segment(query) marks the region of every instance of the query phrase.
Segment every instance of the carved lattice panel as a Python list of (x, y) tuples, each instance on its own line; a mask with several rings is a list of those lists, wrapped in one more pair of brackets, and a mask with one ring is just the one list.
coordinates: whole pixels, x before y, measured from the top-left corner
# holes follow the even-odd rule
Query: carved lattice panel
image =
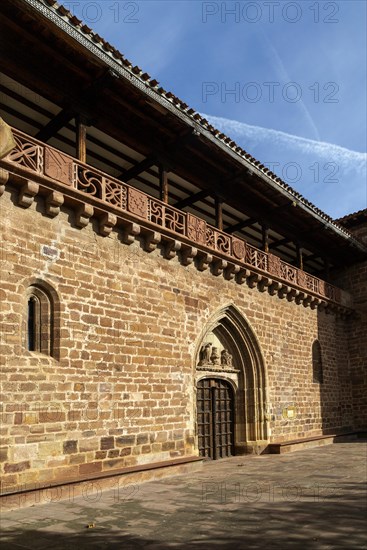
[(243, 260), (245, 259), (246, 249), (246, 243), (242, 240), (236, 238), (232, 238), (232, 255), (238, 259)]
[(104, 200), (109, 203), (122, 209), (123, 210), (127, 210), (127, 187), (123, 184), (109, 180), (105, 180), (104, 187)]
[(6, 160), (17, 164), (23, 167), (42, 174), (43, 170), (43, 148), (36, 143), (33, 143), (31, 139), (18, 135), (14, 135), (14, 139), (17, 146), (7, 155)]
[(189, 213), (187, 216), (187, 237), (196, 243), (200, 244), (205, 245), (206, 241), (206, 224), (205, 220), (203, 220)]
[(75, 165), (75, 186), (78, 190), (93, 196), (100, 199), (102, 198), (102, 177), (101, 175), (79, 165)]
[(73, 160), (62, 153), (56, 150), (45, 147), (45, 160), (44, 167), (45, 175), (58, 181), (66, 185), (72, 185), (73, 181)]
[(128, 198), (128, 210), (132, 213), (142, 218), (147, 219), (148, 217), (148, 196), (145, 194), (135, 189), (129, 187)]

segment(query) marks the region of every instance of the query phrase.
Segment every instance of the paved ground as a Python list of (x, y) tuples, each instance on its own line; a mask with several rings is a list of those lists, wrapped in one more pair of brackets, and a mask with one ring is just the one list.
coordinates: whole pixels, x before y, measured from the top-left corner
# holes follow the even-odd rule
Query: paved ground
[(367, 442), (357, 441), (297, 452), (280, 456), (275, 455), (238, 457), (204, 464), (203, 469), (190, 476), (179, 476), (138, 486), (121, 484), (115, 490), (99, 493), (97, 485), (91, 485), (83, 497), (2, 513), (2, 539), (1, 550), (30, 549), (74, 550), (115, 549), (133, 550), (142, 548), (151, 550), (186, 549), (277, 549), (282, 550), (367, 549), (366, 527), (367, 523), (366, 504)]

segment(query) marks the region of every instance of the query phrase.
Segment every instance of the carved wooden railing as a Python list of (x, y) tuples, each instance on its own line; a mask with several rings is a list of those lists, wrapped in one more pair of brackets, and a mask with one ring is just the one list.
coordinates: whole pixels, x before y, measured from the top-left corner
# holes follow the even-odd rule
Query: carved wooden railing
[(81, 162), (13, 128), (16, 147), (2, 160), (2, 165), (8, 167), (15, 166), (26, 172), (49, 178), (78, 193), (86, 195), (102, 205), (107, 205), (127, 214), (138, 223), (147, 222), (152, 225), (185, 240), (198, 247), (243, 267), (248, 267), (285, 283), (333, 302), (341, 303), (343, 291), (283, 261), (275, 255), (261, 251), (240, 238), (225, 233), (210, 225), (204, 220), (170, 206), (119, 180)]

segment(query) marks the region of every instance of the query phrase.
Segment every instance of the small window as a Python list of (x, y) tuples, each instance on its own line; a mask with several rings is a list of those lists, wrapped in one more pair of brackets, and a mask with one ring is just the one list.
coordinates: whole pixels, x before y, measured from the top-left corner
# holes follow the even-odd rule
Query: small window
[(58, 308), (55, 307), (54, 291), (51, 292), (39, 284), (28, 287), (27, 294), (26, 323), (26, 348), (28, 351), (41, 353), (55, 357), (56, 347), (56, 335), (59, 333), (56, 330), (56, 321), (58, 318)]
[(313, 383), (317, 383), (319, 384), (323, 383), (323, 370), (322, 359), (321, 346), (319, 341), (315, 340), (312, 345), (312, 356), (313, 378)]
[(38, 321), (39, 317), (40, 305), (38, 300), (35, 296), (31, 295), (28, 300), (28, 310), (27, 333), (27, 339), (28, 344), (27, 347), (29, 351), (37, 351), (40, 345), (39, 324)]

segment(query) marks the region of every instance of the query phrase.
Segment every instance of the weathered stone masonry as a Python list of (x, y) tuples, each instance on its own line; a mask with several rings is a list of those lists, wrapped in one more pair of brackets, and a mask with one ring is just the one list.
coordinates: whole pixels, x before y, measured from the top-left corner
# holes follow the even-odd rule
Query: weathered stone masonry
[(235, 454), (272, 452), (275, 447), (331, 442), (330, 434), (344, 434), (365, 429), (367, 418), (366, 400), (367, 331), (366, 308), (367, 286), (366, 209), (335, 222), (182, 101), (141, 70), (54, 0), (2, 0), (0, 46), (1, 108), (0, 131), (0, 293), (1, 439), (0, 453), (1, 495), (10, 507), (50, 498), (54, 489), (82, 491), (95, 481), (106, 487), (122, 480), (140, 480), (198, 467), (202, 458), (219, 458)]
[[(44, 215), (43, 199), (37, 199), (27, 210), (14, 206), (15, 192), (8, 189), (1, 199), (3, 257), (2, 310), (6, 342), (2, 347), (2, 372), (6, 379), (4, 386), (2, 468), (5, 487), (41, 481), (56, 481), (174, 457), (195, 455), (195, 398), (194, 375), (196, 353), (213, 315), (219, 310), (233, 305), (248, 323), (257, 338), (266, 368), (266, 406), (263, 414), (268, 427), (269, 441), (295, 438), (352, 429), (351, 389), (347, 353), (347, 321), (332, 314), (322, 313), (248, 286), (197, 270), (194, 265), (182, 266), (177, 258), (166, 260), (158, 248), (150, 253), (143, 250), (138, 240), (129, 246), (120, 242), (118, 231), (102, 238), (91, 224), (81, 230), (73, 225), (74, 213), (63, 208), (58, 216), (51, 219)], [(60, 306), (60, 335), (59, 360), (38, 353), (26, 351), (24, 345), (24, 304), (28, 285), (44, 281), (54, 289)], [(314, 339), (320, 340), (323, 352), (324, 384), (313, 384), (311, 350)], [(284, 417), (284, 409), (295, 406), (295, 415), (291, 420)], [(55, 256), (44, 255), (44, 246), (54, 250)]]

